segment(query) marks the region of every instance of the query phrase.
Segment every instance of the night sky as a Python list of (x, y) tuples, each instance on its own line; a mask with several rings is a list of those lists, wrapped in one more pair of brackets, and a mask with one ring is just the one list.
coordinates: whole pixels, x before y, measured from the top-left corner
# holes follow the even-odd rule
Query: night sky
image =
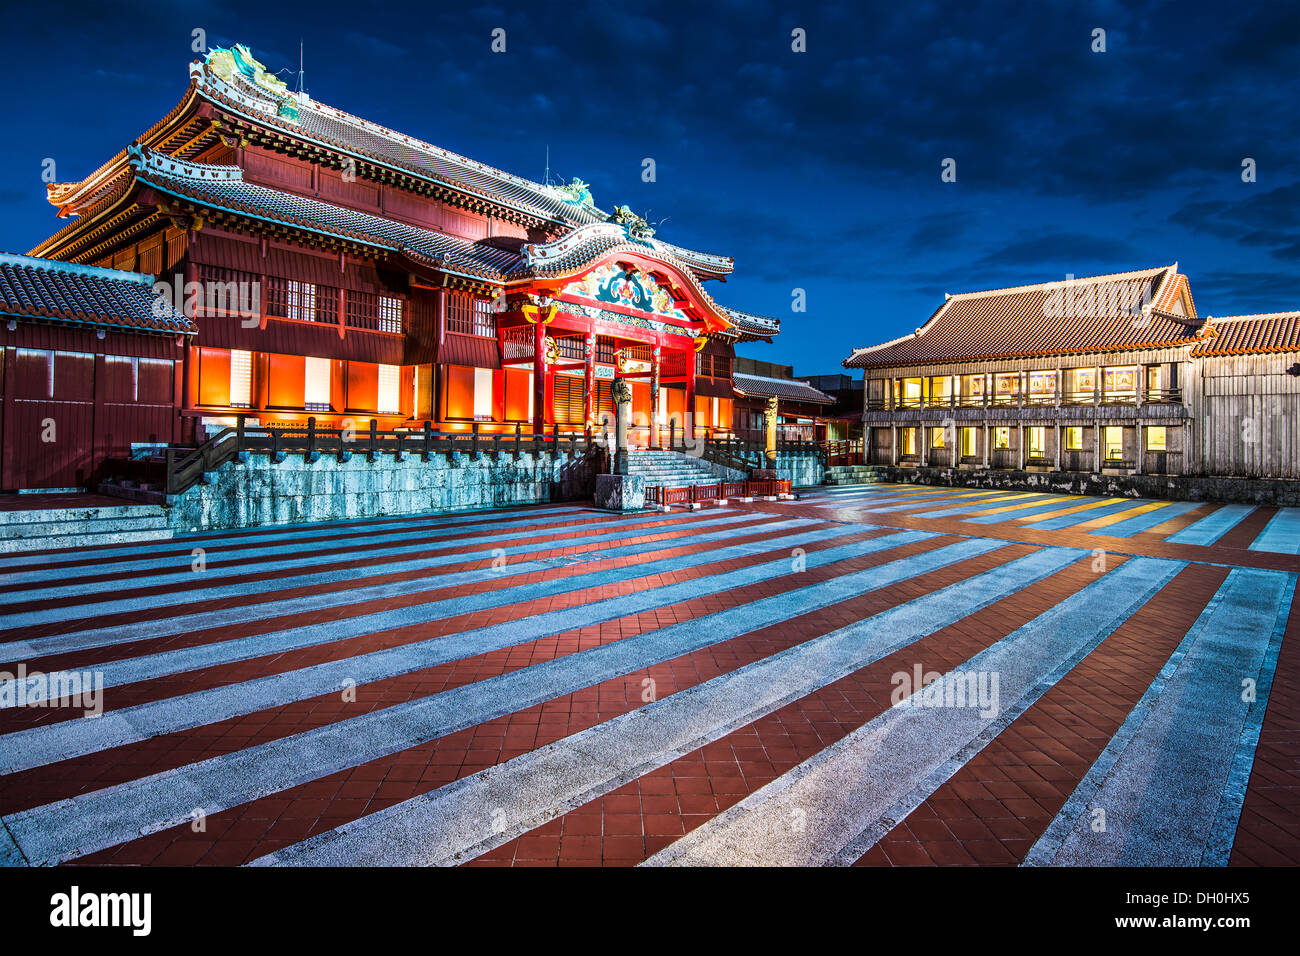
[[(624, 203), (656, 224), (664, 240), (736, 258), (735, 276), (708, 289), (724, 304), (782, 318), (776, 343), (745, 346), (741, 353), (794, 365), (800, 375), (837, 371), (851, 348), (890, 339), (920, 326), (949, 293), (1180, 263), (1202, 316), (1300, 309), (1300, 3), (982, 3), (794, 4), (765, 2), (537, 3), (523, 5), (313, 3), (278, 9), (270, 4), (29, 5), (5, 13), (6, 134), (0, 142), (0, 251), (25, 252), (60, 226), (44, 197), (43, 162), (53, 159), (58, 181), (80, 180), (162, 117), (184, 94), (194, 28), (204, 28), (209, 47), (241, 42), (294, 88), (300, 38), (305, 48), (305, 88), (314, 98), (517, 174), (542, 180), (549, 145), (551, 181), (584, 178), (602, 209)], [(941, 182), (943, 159), (956, 160), (956, 183)], [(806, 289), (807, 312), (791, 312), (794, 289)], [(490, 52), (495, 28), (506, 30), (506, 53)], [(1242, 182), (1242, 160), (1255, 159), (1257, 182)], [(806, 30), (806, 53), (791, 51), (794, 29)], [(657, 181), (642, 182), (644, 158), (656, 160)], [(1105, 29), (1105, 53), (1092, 52), (1096, 29)]]

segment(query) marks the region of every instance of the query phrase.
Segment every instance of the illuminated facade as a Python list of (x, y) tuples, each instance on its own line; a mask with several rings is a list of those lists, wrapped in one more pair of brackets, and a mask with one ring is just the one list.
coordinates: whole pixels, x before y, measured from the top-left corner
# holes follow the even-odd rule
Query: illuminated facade
[(733, 415), (732, 359), (737, 342), (773, 339), (779, 322), (721, 306), (704, 287), (732, 273), (732, 259), (671, 245), (625, 206), (604, 212), (578, 180), (563, 187), (531, 182), (290, 92), (240, 45), (191, 64), (189, 87), (180, 103), (130, 146), (82, 181), (50, 185), (49, 198), (69, 225), (31, 251), (33, 256), (156, 276), (159, 297), (192, 319), (198, 333), (186, 338), (177, 391), (180, 437), (193, 442), (240, 413), (263, 424), (314, 419), (323, 426), (424, 427), (454, 431), (583, 430), (613, 411), (609, 385), (618, 377), (628, 380), (633, 392), (634, 441), (656, 445), (663, 429), (729, 432)]
[(1164, 475), (1199, 474), (1300, 479), (1300, 312), (1209, 319), (1197, 316), (1187, 277), (1175, 265), (1126, 273), (950, 296), (915, 334), (853, 351), (843, 365), (864, 370), (864, 463), (912, 467)]

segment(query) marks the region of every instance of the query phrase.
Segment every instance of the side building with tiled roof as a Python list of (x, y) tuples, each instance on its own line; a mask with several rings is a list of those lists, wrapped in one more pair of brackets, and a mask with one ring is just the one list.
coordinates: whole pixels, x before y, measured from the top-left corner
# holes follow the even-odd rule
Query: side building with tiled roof
[(715, 301), (709, 288), (733, 272), (732, 257), (665, 242), (645, 220), (623, 205), (603, 210), (577, 179), (565, 186), (530, 181), (289, 91), (242, 46), (214, 50), (190, 66), (188, 89), (173, 110), (86, 178), (46, 189), (65, 226), (31, 251), (31, 255), (73, 264), (137, 271), (166, 284), (198, 330), (186, 344), (177, 407), (183, 437), (194, 442), (238, 417), (259, 424), (377, 422), (380, 429), (432, 426), (446, 431), (583, 431), (613, 413), (612, 382), (625, 378), (633, 394), (634, 442), (656, 444), (660, 429), (729, 431), (735, 397), (729, 366), (738, 342), (773, 340), (780, 322)]
[(157, 295), (153, 276), (123, 271), (0, 253), (0, 489), (54, 488), (75, 489), (96, 483), (98, 466), (109, 457), (130, 455), (133, 443), (167, 443), (180, 438), (180, 422), (175, 412), (187, 345), (198, 330), (167, 298)]
[(1188, 281), (1175, 264), (1167, 267), (950, 296), (914, 333), (877, 345), (854, 349), (843, 365), (864, 371), (863, 456), (868, 463), (913, 468), (1164, 475), (1200, 474), (1300, 478), (1300, 364), (1300, 337), (1295, 313), (1220, 319), (1198, 317)]

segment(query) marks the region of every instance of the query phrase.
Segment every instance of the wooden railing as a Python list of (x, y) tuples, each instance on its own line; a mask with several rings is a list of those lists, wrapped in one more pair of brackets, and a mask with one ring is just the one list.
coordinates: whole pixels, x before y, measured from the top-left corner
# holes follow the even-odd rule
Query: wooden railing
[[(683, 432), (678, 430), (675, 422), (670, 421), (666, 435), (661, 434), (665, 449), (701, 458), (726, 467), (744, 471), (754, 468), (766, 467), (765, 438), (761, 437), (761, 433), (753, 433), (747, 438), (726, 435), (717, 435), (686, 440)], [(816, 455), (825, 462), (825, 446), (816, 442), (778, 439), (776, 447), (777, 454), (798, 455)]]
[(751, 479), (746, 481), (708, 483), (674, 487), (652, 486), (646, 488), (646, 503), (662, 505), (682, 504), (687, 505), (713, 500), (748, 497), (773, 497), (791, 493), (791, 480)]
[(829, 467), (839, 465), (856, 465), (867, 464), (865, 457), (865, 439), (858, 438), (831, 442), (826, 443), (824, 447), (825, 464)]
[(163, 484), (167, 494), (180, 494), (217, 468), (244, 453), (266, 454), (277, 462), (294, 452), (312, 460), (331, 454), (346, 462), (353, 454), (363, 454), (373, 461), (384, 455), (420, 455), (426, 462), (436, 455), (452, 457), (464, 454), (476, 460), (484, 454), (492, 454), (497, 461), (508, 455), (517, 461), (525, 454), (579, 457), (608, 450), (609, 435), (587, 429), (580, 433), (561, 434), (557, 425), (548, 432), (525, 431), (517, 423), (514, 433), (481, 433), (477, 422), (469, 433), (435, 431), (427, 421), (421, 429), (380, 430), (373, 418), (366, 429), (319, 428), (312, 417), (303, 425), (296, 424), (247, 426), (242, 415), (234, 428), (224, 428), (196, 448), (166, 448), (162, 456)]

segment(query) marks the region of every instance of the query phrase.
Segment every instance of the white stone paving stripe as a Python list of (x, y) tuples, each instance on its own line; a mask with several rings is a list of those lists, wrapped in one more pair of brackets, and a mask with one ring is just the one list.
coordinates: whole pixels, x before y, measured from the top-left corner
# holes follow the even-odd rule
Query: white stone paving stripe
[(1249, 550), (1286, 554), (1300, 554), (1300, 508), (1282, 507), (1249, 546)]
[[(351, 865), (450, 865), (481, 854), (812, 692), (1077, 561), (1086, 552), (1051, 549), (1032, 554), (684, 690), (496, 766), (254, 861), (261, 865), (328, 865), (343, 861)], [(482, 820), (494, 820), (495, 832), (486, 832)]]
[[(964, 663), (956, 672), (999, 675), (1000, 710), (996, 715), (976, 707), (916, 706), (924, 691), (911, 695), (906, 705), (891, 708), (647, 860), (649, 865), (850, 865), (963, 765), (1185, 566), (1182, 562), (1134, 557)], [(801, 829), (790, 825), (797, 816), (804, 822)]]
[[(195, 547), (214, 549), (266, 548), (277, 543), (320, 542), (345, 539), (361, 534), (375, 534), (377, 529), (409, 530), (424, 527), (431, 532), (442, 529), (452, 531), (463, 525), (485, 523), (494, 518), (511, 520), (535, 516), (561, 516), (567, 518), (576, 515), (601, 516), (607, 514), (578, 503), (526, 511), (522, 509), (418, 513), (391, 519), (383, 517), (367, 520), (352, 518), (335, 521), (294, 523), (267, 527), (273, 529), (260, 533), (253, 529), (229, 529), (191, 534), (182, 537), (102, 548), (71, 548), (43, 554), (15, 554), (0, 556), (0, 572), (7, 580), (56, 579), (68, 569), (81, 574), (99, 573), (120, 568), (125, 560), (151, 554), (163, 559), (186, 554)], [(36, 565), (36, 570), (21, 570)]]
[[(0, 765), (0, 775), (138, 741), (152, 736), (184, 730), (335, 691), (348, 679), (359, 685), (485, 653), (565, 630), (565, 623), (574, 623), (572, 611), (558, 611), (533, 617), (524, 628), (515, 622), (454, 634), (268, 676), (233, 685), (225, 685), (109, 712), (93, 720), (67, 720), (13, 732), (0, 738), (0, 753), (8, 753)], [(987, 547), (963, 542), (957, 550), (940, 549), (901, 565), (895, 573), (950, 562), (974, 549)], [(870, 554), (928, 539), (925, 534), (912, 532), (877, 538)], [(835, 596), (864, 578), (853, 577), (845, 584), (827, 583), (816, 587), (816, 600), (834, 604)], [(784, 607), (788, 602), (769, 599), (771, 607)], [(784, 574), (783, 562), (775, 562), (773, 570)], [(744, 620), (752, 620), (752, 609)]]
[[(431, 542), (429, 538), (455, 534), (478, 541), (485, 533), (504, 537), (507, 531), (537, 525), (562, 529), (573, 521), (575, 515), (568, 512), (547, 517), (488, 523), (476, 522), (459, 526), (423, 527), (417, 524), (398, 533), (377, 534), (373, 526), (326, 540), (303, 537), (281, 542), (195, 543), (193, 547), (202, 549), (209, 564), (230, 560), (246, 561), (250, 563), (209, 568), (203, 575), (213, 578), (308, 566), (325, 561), (354, 561), (363, 545), (388, 545), (392, 547), (361, 551), (362, 556), (409, 553), (456, 545), (455, 539)], [(138, 548), (133, 552), (140, 560), (104, 565), (91, 556), (85, 564), (5, 576), (6, 584), (51, 582), (48, 588), (14, 591), (0, 597), (0, 605), (121, 588), (120, 578), (105, 582), (65, 583), (68, 579), (106, 574), (129, 575), (132, 587), (143, 587), (196, 577), (191, 566), (193, 548), (162, 554), (150, 549)], [(618, 526), (613, 516), (594, 524), (589, 527)], [(322, 550), (350, 549), (341, 554), (321, 557)], [(547, 534), (548, 530), (528, 531), (514, 530), (514, 534)], [(636, 521), (653, 520), (654, 514), (625, 520)], [(252, 563), (257, 558), (280, 559), (267, 562)], [(407, 547), (397, 547), (403, 542), (415, 542)]]
[[(256, 618), (294, 612), (282, 607), (297, 605), (307, 609), (357, 603), (371, 598), (359, 596), (366, 589), (354, 588), (287, 601), (267, 600), (277, 591), (330, 584), (346, 584), (362, 576), (423, 571), (485, 558), (483, 552), (513, 556), (619, 540), (609, 530), (578, 526), (575, 536), (544, 542), (529, 541), (518, 532), (475, 538), (473, 542), (417, 545), (401, 550), (415, 552), (460, 547), (455, 553), (392, 563), (377, 563), (365, 569), (351, 568), (205, 587), (207, 573), (189, 572), (192, 589), (123, 599), (62, 606), (0, 616), (0, 627), (16, 628), (176, 606), (235, 597), (246, 598), (258, 602), (229, 612), (179, 613), (184, 622), (181, 633), (209, 627), (201, 619), (213, 615), (216, 619), (250, 620), (249, 612), (256, 609)], [(462, 575), (433, 575), (418, 581), (395, 581), (373, 587), (373, 597), (390, 597), (451, 585), (439, 583)], [(647, 535), (752, 522), (753, 515), (739, 514), (702, 518), (693, 521), (645, 529)], [(135, 640), (161, 633), (175, 633), (177, 629), (160, 630), (162, 619), (130, 623), (111, 629), (129, 635), (126, 639)], [(528, 562), (470, 572), (471, 580), (525, 573), (549, 566)], [(66, 643), (67, 633), (47, 640), (56, 647)], [(40, 646), (44, 639), (31, 639), (24, 643), (29, 649)], [(262, 574), (262, 569), (243, 568), (241, 574)], [(502, 547), (503, 541), (522, 540), (522, 544)], [(0, 642), (0, 654), (10, 653), (10, 648)], [(104, 582), (119, 591), (122, 582)], [(632, 524), (616, 526), (616, 530), (636, 528)], [(670, 541), (654, 543), (661, 547), (671, 547)], [(302, 563), (311, 566), (311, 558), (304, 558)], [(650, 550), (640, 545), (630, 547)]]
[[(187, 821), (195, 807), (213, 813), (400, 751), (608, 679), (728, 638), (728, 624), (738, 634), (804, 613), (823, 602), (835, 603), (854, 595), (1007, 546), (1006, 542), (967, 538), (958, 543), (662, 629), (576, 653), (411, 702), (403, 703), (218, 757), (7, 816), (4, 821), (28, 860), (50, 863), (68, 860)], [(675, 594), (693, 581), (641, 594), (616, 600), (624, 605), (659, 607), (690, 597)], [(838, 548), (886, 550), (887, 543), (929, 539), (935, 535), (909, 532)], [(558, 633), (590, 621), (589, 606), (552, 613), (566, 619), (546, 633)], [(832, 564), (832, 550), (807, 554), (809, 568), (819, 559)], [(771, 570), (760, 567), (732, 573), (758, 580)], [(517, 622), (483, 630), (502, 633)]]
[[(1231, 818), (1227, 849), (1239, 817), (1245, 782), (1231, 775), (1245, 739), (1253, 756), (1250, 715), (1262, 717), (1272, 676), (1266, 668), (1271, 643), (1279, 640), (1289, 612), (1295, 576), (1281, 572), (1233, 569), (1097, 760), (1026, 857), (1025, 865), (1205, 865), (1217, 817)], [(1242, 700), (1244, 679), (1257, 682), (1255, 703)], [(1215, 862), (1226, 862), (1223, 844), (1219, 842)], [(1104, 822), (1094, 814), (1097, 808), (1104, 812)], [(1105, 829), (1093, 830), (1099, 820)]]
[[(552, 578), (507, 588), (489, 588), (473, 594), (373, 612), (322, 623), (311, 624), (97, 664), (94, 669), (101, 687), (107, 688), (193, 670), (371, 634), (486, 609), (516, 604), (575, 590), (586, 590), (630, 579), (761, 553), (784, 545), (789, 547), (861, 533), (862, 526), (845, 525), (822, 531), (810, 532), (596, 571), (583, 575)], [(764, 526), (766, 531), (793, 530), (819, 522), (797, 518)], [(27, 702), (43, 700), (49, 686), (29, 688), (26, 693)], [(0, 707), (16, 706), (16, 695), (10, 695)], [(731, 530), (701, 537), (713, 538), (734, 536)], [(585, 605), (588, 609), (605, 606), (604, 602)], [(136, 626), (126, 626), (126, 633), (137, 632)], [(14, 681), (0, 682), (1, 689)]]

